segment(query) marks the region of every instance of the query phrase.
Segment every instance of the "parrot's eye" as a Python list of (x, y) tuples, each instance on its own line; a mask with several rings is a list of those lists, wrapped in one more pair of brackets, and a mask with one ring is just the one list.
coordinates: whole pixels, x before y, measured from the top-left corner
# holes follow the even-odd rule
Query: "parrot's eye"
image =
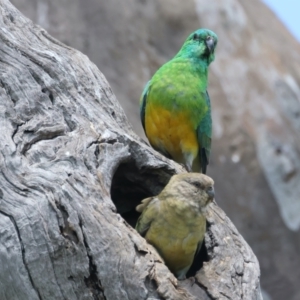
[(192, 182), (192, 183), (196, 188), (200, 189), (201, 188), (201, 184), (198, 182)]
[(195, 33), (193, 36), (193, 40), (197, 40), (198, 39), (198, 35)]

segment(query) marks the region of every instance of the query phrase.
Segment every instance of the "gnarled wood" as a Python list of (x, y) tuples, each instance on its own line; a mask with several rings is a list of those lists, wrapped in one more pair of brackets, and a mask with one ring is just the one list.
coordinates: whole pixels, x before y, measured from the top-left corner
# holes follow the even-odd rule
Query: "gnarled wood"
[(197, 269), (197, 263), (206, 260), (194, 279), (178, 282), (163, 263), (152, 247), (118, 214), (134, 225), (136, 218), (133, 208), (142, 198), (159, 193), (172, 175), (183, 170), (179, 165), (161, 156), (134, 134), (122, 110), (103, 75), (86, 56), (60, 43), (20, 14), (7, 0), (0, 0), (0, 126), (1, 130), (0, 143), (0, 267), (0, 299), (194, 299), (194, 297), (205, 299), (261, 299), (259, 287), (259, 265), (252, 251), (220, 208), (215, 203), (208, 211), (208, 229), (205, 240), (205, 247), (194, 268), (194, 274)]

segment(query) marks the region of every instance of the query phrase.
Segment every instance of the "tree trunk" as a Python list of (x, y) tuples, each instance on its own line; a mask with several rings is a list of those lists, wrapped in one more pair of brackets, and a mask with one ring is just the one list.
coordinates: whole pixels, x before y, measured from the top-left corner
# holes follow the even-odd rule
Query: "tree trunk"
[(134, 133), (104, 76), (86, 56), (52, 38), (47, 32), (24, 17), (6, 0), (0, 0), (0, 40), (0, 122), (1, 126), (0, 151), (0, 299), (130, 299), (262, 299), (259, 284), (259, 264), (251, 249), (222, 210), (214, 202), (210, 207), (207, 218), (208, 226), (204, 246), (189, 272), (190, 278), (179, 282), (169, 271), (155, 251), (129, 224), (134, 225), (138, 216), (133, 209), (143, 198), (158, 194), (173, 174), (183, 171), (182, 167), (160, 155), (152, 149)]

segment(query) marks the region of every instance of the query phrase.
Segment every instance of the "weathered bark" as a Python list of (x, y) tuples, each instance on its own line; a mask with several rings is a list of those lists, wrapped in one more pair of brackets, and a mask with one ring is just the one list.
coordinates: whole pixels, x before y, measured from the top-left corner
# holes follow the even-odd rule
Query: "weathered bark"
[(183, 171), (179, 165), (161, 156), (135, 135), (103, 75), (87, 57), (52, 38), (47, 32), (24, 17), (6, 0), (0, 0), (0, 125), (1, 131), (0, 146), (0, 299), (193, 299), (195, 295), (199, 299), (261, 299), (259, 284), (260, 271), (257, 259), (250, 248), (221, 209), (214, 203), (208, 211), (208, 228), (205, 239), (205, 244), (190, 273), (193, 277), (179, 283), (168, 270), (154, 250), (128, 223), (133, 225), (137, 217), (133, 209), (142, 198), (159, 193), (172, 174)]

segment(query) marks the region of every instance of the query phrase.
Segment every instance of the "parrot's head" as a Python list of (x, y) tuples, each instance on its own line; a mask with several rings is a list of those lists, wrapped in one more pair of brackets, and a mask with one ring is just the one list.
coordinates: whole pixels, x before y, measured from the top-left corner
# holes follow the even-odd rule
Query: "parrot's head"
[(189, 35), (178, 54), (178, 56), (185, 56), (193, 58), (198, 58), (204, 61), (209, 65), (213, 61), (215, 57), (215, 50), (217, 45), (218, 39), (217, 35), (213, 31), (206, 29), (198, 29)]
[(200, 209), (205, 208), (214, 198), (214, 183), (213, 179), (206, 175), (199, 173), (184, 173), (178, 174), (173, 176), (168, 184), (165, 189), (166, 189), (174, 195), (181, 198), (185, 202), (190, 202), (191, 205), (196, 206)]

